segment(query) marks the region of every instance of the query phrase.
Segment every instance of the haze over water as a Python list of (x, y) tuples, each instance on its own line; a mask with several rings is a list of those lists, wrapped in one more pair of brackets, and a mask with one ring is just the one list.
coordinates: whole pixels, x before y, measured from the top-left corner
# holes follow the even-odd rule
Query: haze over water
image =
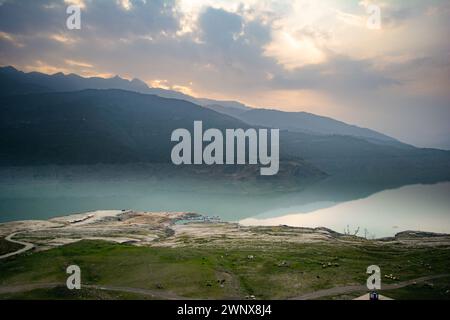
[(253, 217), (241, 220), (240, 224), (251, 225), (284, 225), (304, 227), (312, 227), (323, 226), (339, 232), (344, 232), (349, 229), (352, 234), (359, 228), (358, 235), (363, 236), (366, 228), (368, 237), (383, 237), (392, 236), (399, 232), (408, 230), (419, 231), (426, 231), (440, 233), (450, 233), (450, 183), (440, 183), (433, 185), (418, 185), (406, 186), (398, 189), (382, 191), (363, 199), (339, 203), (330, 203), (328, 207), (308, 212), (302, 212), (303, 207), (282, 208), (265, 212)]
[(366, 229), (368, 237), (380, 237), (391, 236), (401, 231), (410, 230), (450, 233), (450, 182), (428, 185), (413, 185), (401, 187), (389, 186), (367, 186), (339, 181), (325, 180), (296, 191), (278, 191), (268, 186), (263, 188), (259, 185), (248, 185), (244, 183), (226, 184), (215, 181), (188, 181), (175, 178), (161, 179), (127, 175), (119, 177), (108, 174), (95, 176), (83, 175), (76, 170), (63, 176), (30, 170), (30, 173), (12, 174), (9, 178), (7, 173), (0, 174), (0, 222), (30, 219), (44, 219), (73, 213), (107, 209), (131, 209), (143, 211), (175, 211), (194, 212), (209, 216), (219, 216), (222, 220), (239, 222), (248, 225), (284, 225), (310, 227), (326, 227), (339, 232), (349, 229), (352, 234), (359, 227), (358, 235), (364, 236)]

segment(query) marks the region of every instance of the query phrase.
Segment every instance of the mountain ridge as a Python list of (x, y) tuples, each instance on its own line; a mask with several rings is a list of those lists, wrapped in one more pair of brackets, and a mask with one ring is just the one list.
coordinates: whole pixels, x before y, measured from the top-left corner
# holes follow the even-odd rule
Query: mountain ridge
[[(0, 98), (0, 165), (7, 166), (58, 164), (62, 165), (108, 163), (170, 163), (171, 150), (174, 144), (170, 138), (174, 129), (185, 128), (191, 131), (195, 120), (202, 120), (204, 129), (215, 128), (221, 130), (237, 128), (247, 129), (251, 126), (244, 122), (183, 100), (164, 98), (158, 96), (117, 89), (89, 89), (81, 91), (28, 94)], [(296, 177), (328, 175), (352, 177), (357, 176), (371, 181), (394, 180), (411, 183), (450, 180), (450, 152), (432, 149), (422, 149), (385, 144), (377, 144), (361, 138), (341, 135), (316, 135), (280, 130), (280, 171)], [(247, 173), (240, 178), (247, 177), (255, 172), (242, 166), (236, 166)], [(228, 170), (229, 166), (211, 166), (218, 171)]]
[[(400, 144), (400, 142), (393, 138), (373, 130), (353, 125), (327, 117), (305, 112), (288, 112), (270, 109), (251, 108), (239, 102), (233, 101), (220, 101), (203, 98), (195, 98), (177, 91), (149, 87), (145, 82), (136, 78), (129, 80), (116, 76), (109, 78), (92, 77), (86, 78), (72, 73), (67, 75), (61, 72), (50, 75), (34, 71), (27, 73), (18, 70), (10, 66), (0, 68), (0, 97), (10, 94), (75, 91), (87, 89), (119, 89), (148, 94), (153, 94), (163, 97), (185, 100), (223, 114), (231, 116), (249, 124), (313, 134), (340, 134), (366, 138), (378, 143), (391, 143)], [(19, 90), (22, 85), (23, 90)]]

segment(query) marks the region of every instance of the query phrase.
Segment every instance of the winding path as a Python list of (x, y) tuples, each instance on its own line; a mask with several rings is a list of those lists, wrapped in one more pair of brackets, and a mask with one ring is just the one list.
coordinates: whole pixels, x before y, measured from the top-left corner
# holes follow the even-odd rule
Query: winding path
[[(295, 297), (288, 299), (291, 300), (306, 300), (317, 299), (325, 297), (333, 296), (355, 292), (368, 291), (367, 287), (363, 285), (355, 285), (351, 286), (340, 286), (308, 293)], [(442, 275), (426, 276), (422, 277), (401, 282), (393, 284), (388, 284), (382, 285), (382, 290), (390, 290), (397, 289), (412, 285), (414, 284), (431, 280), (450, 276), (450, 274), (440, 274)]]
[[(171, 292), (162, 290), (154, 290), (148, 289), (127, 287), (123, 287), (104, 285), (83, 285), (82, 283), (82, 288), (86, 288), (93, 289), (109, 291), (124, 292), (138, 294), (148, 296), (156, 299), (179, 300), (192, 300), (192, 298), (185, 297), (177, 295)], [(7, 294), (25, 292), (34, 290), (39, 289), (50, 289), (58, 287), (65, 287), (65, 283), (37, 283), (35, 284), (14, 285), (8, 286), (0, 287), (0, 294)]]
[[(149, 296), (156, 299), (180, 300), (193, 300), (191, 298), (180, 296), (172, 292), (161, 290), (155, 290), (139, 288), (123, 287), (104, 285), (82, 285), (82, 288), (86, 288), (111, 291), (125, 292)], [(325, 297), (362, 291), (367, 291), (367, 286), (355, 285), (353, 286), (342, 286), (313, 292), (289, 299), (290, 300), (302, 300), (317, 299)], [(66, 285), (63, 283), (39, 283), (35, 284), (15, 285), (0, 287), (0, 294), (16, 293), (25, 292), (37, 289), (49, 289)], [(384, 285), (382, 290), (390, 290), (402, 288), (413, 284), (450, 276), (450, 274), (440, 274), (442, 275), (427, 276), (409, 280), (393, 284)]]
[[(132, 293), (146, 295), (156, 298), (169, 299), (190, 299), (185, 297), (179, 296), (173, 293), (164, 291), (144, 289), (140, 288), (122, 287), (94, 285), (84, 285), (85, 288)], [(349, 286), (339, 286), (331, 288), (308, 293), (298, 296), (290, 298), (289, 300), (308, 300), (357, 292), (362, 291), (367, 291), (367, 287), (363, 285), (351, 285)], [(14, 293), (28, 291), (36, 289), (52, 288), (65, 285), (60, 283), (43, 283), (39, 284), (31, 284), (19, 285), (0, 287), (0, 294), (9, 293)], [(387, 284), (382, 286), (382, 290), (390, 290), (402, 288), (413, 284), (450, 276), (450, 274), (440, 274), (442, 275), (426, 276), (401, 282), (394, 284)], [(11, 239), (20, 232), (16, 232), (6, 236), (4, 240), (24, 246), (20, 249), (0, 256), (0, 260), (23, 253), (35, 247), (34, 244)]]
[(17, 232), (18, 233), (13, 233), (11, 234), (6, 237), (5, 238), (6, 241), (24, 246), (24, 247), (16, 251), (5, 254), (0, 256), (0, 260), (3, 259), (16, 255), (17, 255), (32, 249), (33, 247), (34, 249), (34, 244), (20, 241), (15, 240), (11, 239), (19, 233)]

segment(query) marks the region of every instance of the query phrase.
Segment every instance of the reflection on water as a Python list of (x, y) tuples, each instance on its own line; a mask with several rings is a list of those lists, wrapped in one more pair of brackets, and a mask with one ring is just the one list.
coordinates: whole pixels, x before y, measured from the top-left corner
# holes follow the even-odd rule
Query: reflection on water
[(359, 228), (358, 236), (379, 237), (392, 236), (401, 231), (410, 230), (416, 230), (443, 233), (450, 233), (450, 183), (441, 183), (433, 185), (418, 185), (408, 186), (393, 190), (383, 191), (363, 199), (334, 204), (326, 208), (309, 211), (304, 211), (305, 206), (284, 208), (270, 210), (259, 215), (241, 220), (242, 225), (284, 225), (310, 227), (326, 227), (337, 231), (354, 233)]
[(190, 179), (164, 173), (158, 176), (151, 172), (121, 167), (81, 166), (82, 167), (0, 169), (0, 222), (29, 219), (43, 219), (72, 213), (103, 209), (130, 209), (146, 211), (177, 211), (194, 212), (210, 216), (217, 216), (226, 221), (240, 221), (246, 224), (308, 226), (312, 227), (323, 226), (342, 232), (349, 225), (351, 232), (360, 227), (359, 235), (363, 235), (366, 228), (371, 235), (379, 237), (392, 235), (403, 230), (418, 230), (450, 233), (450, 184), (402, 186), (400, 182), (376, 179), (359, 181), (354, 178), (332, 177), (294, 189), (239, 180), (232, 182), (213, 179)]

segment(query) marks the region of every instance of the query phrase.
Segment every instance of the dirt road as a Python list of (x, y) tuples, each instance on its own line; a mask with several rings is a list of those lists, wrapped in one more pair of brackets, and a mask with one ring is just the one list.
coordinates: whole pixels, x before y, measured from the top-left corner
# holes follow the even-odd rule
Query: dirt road
[[(122, 287), (103, 285), (82, 285), (82, 288), (86, 288), (93, 289), (109, 291), (125, 292), (143, 295), (151, 297), (155, 299), (180, 300), (190, 300), (191, 298), (180, 296), (168, 291), (160, 290), (153, 290), (140, 288)], [(38, 289), (50, 289), (58, 287), (65, 287), (65, 283), (38, 283), (34, 284), (16, 285), (0, 287), (0, 294), (17, 293), (30, 291)]]
[(14, 240), (12, 238), (19, 233), (13, 233), (4, 238), (6, 239), (5, 240), (16, 244), (23, 245), (24, 247), (16, 251), (2, 255), (1, 254), (0, 259), (4, 259), (12, 256), (17, 255), (32, 249), (33, 247), (34, 249), (34, 244), (20, 241)]
[[(82, 285), (82, 288), (86, 288), (109, 291), (126, 292), (148, 296), (156, 299), (179, 300), (193, 300), (191, 298), (180, 296), (172, 292), (161, 290), (154, 290), (139, 288), (123, 287), (104, 285)], [(291, 300), (303, 300), (318, 299), (326, 297), (363, 291), (367, 291), (367, 287), (362, 285), (357, 285), (353, 286), (342, 286), (313, 292), (288, 299)], [(41, 283), (39, 284), (34, 284), (16, 285), (0, 287), (0, 294), (16, 293), (25, 292), (37, 289), (49, 289), (66, 285), (63, 283)], [(391, 290), (405, 287), (413, 284), (450, 276), (450, 274), (443, 274), (439, 275), (422, 277), (401, 282), (394, 284), (390, 284), (382, 286), (382, 290)]]
[[(341, 286), (317, 291), (305, 294), (295, 297), (288, 299), (291, 300), (307, 300), (318, 299), (326, 297), (335, 296), (343, 294), (348, 294), (354, 292), (368, 291), (367, 287), (363, 285), (354, 285), (352, 286)], [(390, 284), (382, 285), (382, 290), (390, 290), (397, 289), (412, 285), (415, 283), (425, 282), (431, 280), (450, 276), (450, 274), (441, 274), (443, 275), (428, 276), (422, 277), (401, 282), (394, 284)]]

